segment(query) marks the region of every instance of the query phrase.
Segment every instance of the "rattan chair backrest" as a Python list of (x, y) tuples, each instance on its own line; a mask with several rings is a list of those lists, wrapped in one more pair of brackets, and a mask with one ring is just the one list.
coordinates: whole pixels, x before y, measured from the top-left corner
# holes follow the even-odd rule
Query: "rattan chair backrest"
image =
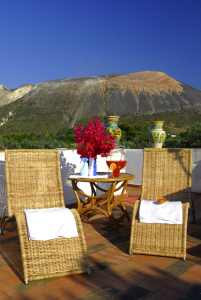
[(11, 216), (27, 208), (43, 208), (64, 206), (64, 201), (63, 192), (60, 169), (59, 153), (55, 150), (6, 150), (5, 152), (6, 168), (5, 166), (6, 176), (7, 195), (8, 207), (8, 215)]
[(164, 148), (162, 149), (148, 148), (144, 150), (143, 178), (142, 193), (141, 199), (156, 199), (159, 197), (166, 197), (170, 200), (189, 200), (190, 194), (188, 192), (191, 185), (192, 160), (191, 155), (191, 149), (170, 149)]

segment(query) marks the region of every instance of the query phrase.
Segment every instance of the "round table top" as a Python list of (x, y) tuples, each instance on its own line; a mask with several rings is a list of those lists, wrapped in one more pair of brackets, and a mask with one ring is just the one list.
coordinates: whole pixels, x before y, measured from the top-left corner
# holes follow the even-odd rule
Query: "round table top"
[(81, 176), (81, 175), (77, 173), (69, 176), (69, 179), (72, 180), (77, 180), (83, 182), (115, 182), (119, 181), (132, 180), (134, 177), (134, 175), (127, 173), (120, 173), (120, 176), (116, 177), (112, 177), (111, 173), (107, 173), (99, 172), (96, 176), (90, 177)]

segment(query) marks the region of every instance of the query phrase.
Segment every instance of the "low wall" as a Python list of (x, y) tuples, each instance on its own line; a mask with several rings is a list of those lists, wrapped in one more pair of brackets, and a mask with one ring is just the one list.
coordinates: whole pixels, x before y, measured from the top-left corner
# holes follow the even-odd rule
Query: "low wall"
[[(71, 204), (75, 201), (75, 197), (71, 185), (71, 181), (68, 180), (69, 175), (80, 171), (80, 158), (76, 151), (77, 150), (57, 149), (60, 153), (61, 163), (61, 172), (64, 192), (65, 202), (67, 204)], [(125, 171), (134, 175), (135, 179), (129, 183), (141, 185), (142, 181), (143, 149), (126, 149), (126, 155), (127, 165)], [(192, 149), (193, 168), (192, 173), (192, 191), (194, 192), (201, 193), (201, 149)], [(2, 214), (3, 209), (6, 204), (6, 199), (5, 182), (4, 171), (5, 159), (4, 152), (0, 152), (0, 214)], [(106, 164), (106, 158), (102, 157), (98, 157), (97, 162), (97, 170), (100, 172), (105, 172), (109, 170)]]

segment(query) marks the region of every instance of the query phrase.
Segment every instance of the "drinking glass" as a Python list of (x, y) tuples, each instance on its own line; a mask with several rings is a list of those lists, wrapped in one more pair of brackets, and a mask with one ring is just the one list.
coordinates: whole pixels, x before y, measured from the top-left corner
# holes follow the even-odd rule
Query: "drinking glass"
[(114, 177), (118, 177), (120, 174), (120, 170), (126, 166), (127, 161), (125, 159), (125, 149), (122, 147), (117, 148), (113, 149), (107, 157), (106, 160), (106, 162), (109, 168), (112, 172), (112, 176)]

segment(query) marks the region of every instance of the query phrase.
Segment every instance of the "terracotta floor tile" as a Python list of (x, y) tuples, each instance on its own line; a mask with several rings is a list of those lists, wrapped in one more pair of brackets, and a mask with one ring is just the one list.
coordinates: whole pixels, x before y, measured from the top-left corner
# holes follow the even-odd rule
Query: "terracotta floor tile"
[(181, 278), (187, 282), (189, 282), (191, 284), (197, 284), (201, 285), (201, 265), (194, 265), (188, 270), (189, 271), (182, 274)]
[[(190, 224), (187, 245), (187, 259), (185, 263), (180, 259), (143, 255), (137, 255), (129, 256), (128, 251), (130, 235), (130, 223), (126, 220), (117, 228), (106, 219), (99, 218), (88, 224), (84, 223), (84, 230), (91, 260), (93, 271), (91, 275), (78, 275), (68, 276), (33, 282), (26, 286), (18, 275), (21, 271), (21, 259), (18, 239), (14, 225), (10, 224), (4, 236), (0, 236), (0, 300), (58, 300), (63, 299), (68, 300), (124, 300), (137, 299), (148, 300), (177, 300), (188, 300), (201, 299), (200, 295), (201, 277), (201, 224)], [(128, 197), (139, 195), (139, 190), (132, 186)], [(201, 210), (201, 201), (195, 205)], [(130, 215), (132, 211), (132, 204), (129, 208)]]

